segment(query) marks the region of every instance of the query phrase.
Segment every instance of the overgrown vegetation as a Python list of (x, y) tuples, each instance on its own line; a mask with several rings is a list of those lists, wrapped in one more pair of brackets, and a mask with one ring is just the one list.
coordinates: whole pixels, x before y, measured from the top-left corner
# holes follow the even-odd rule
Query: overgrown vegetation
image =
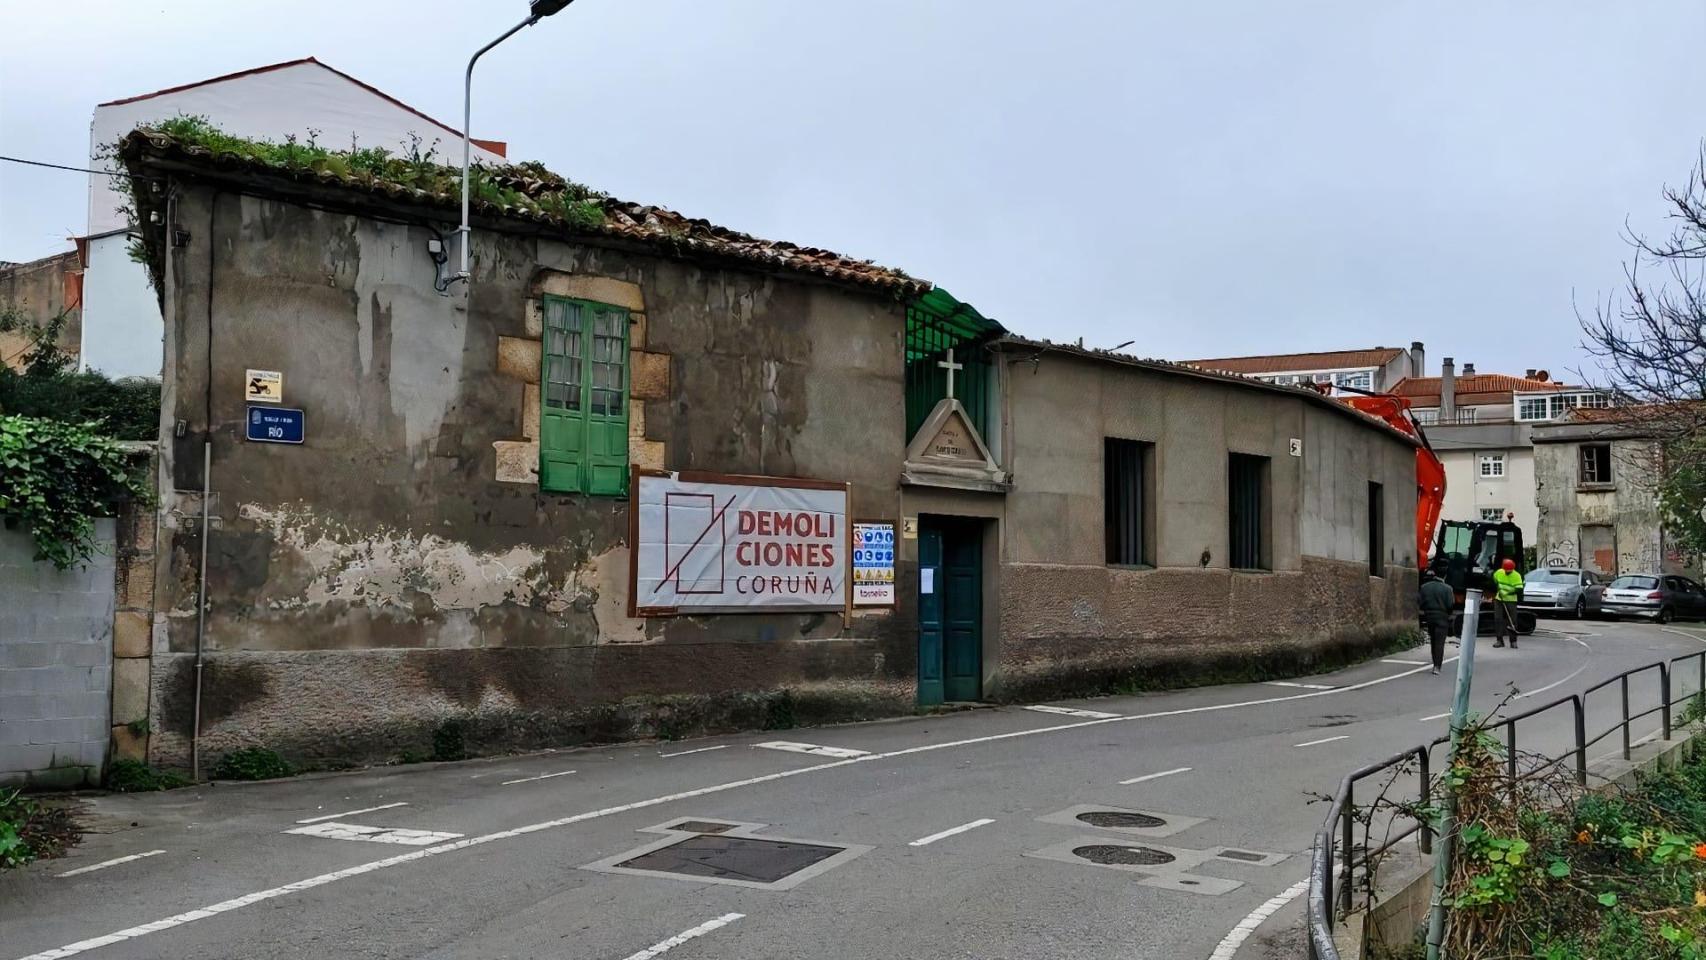
[(161, 383), (151, 378), (124, 378), (115, 381), (96, 371), (76, 372), (73, 358), (59, 348), (58, 342), (69, 317), (64, 312), (37, 326), (13, 306), (0, 307), (0, 333), (22, 333), (31, 341), (17, 357), (20, 369), (0, 365), (0, 413), (92, 425), (99, 433), (119, 440), (153, 440), (158, 436)]
[(223, 755), (215, 766), (212, 774), (215, 779), (250, 781), (273, 779), (292, 776), (295, 772), (294, 767), (274, 750), (258, 747), (247, 747), (233, 750)]
[[(215, 154), (229, 154), (282, 170), (328, 174), (366, 186), (387, 184), (405, 187), (440, 199), (460, 196), (461, 168), (441, 163), (435, 146), (426, 146), (417, 138), (412, 139), (407, 155), (395, 155), (383, 147), (362, 147), (352, 139), (349, 150), (331, 150), (319, 144), (315, 130), (304, 141), (290, 136), (283, 142), (245, 139), (225, 133), (203, 116), (179, 116), (152, 124), (152, 128), (187, 146), (203, 147)], [(602, 194), (553, 173), (536, 162), (500, 166), (474, 165), (470, 172), (470, 200), (512, 210), (553, 216), (573, 228), (588, 229), (603, 223)]]
[(0, 516), (7, 525), (19, 525), (26, 529), (36, 545), (36, 559), (51, 562), (56, 568), (67, 569), (87, 560), (93, 553), (95, 518), (112, 514), (113, 504), (126, 499), (149, 499), (147, 482), (116, 441), (95, 432), (90, 426), (29, 417), (0, 415)]
[(19, 790), (0, 790), (0, 869), (18, 867), (36, 860), (60, 856), (69, 847), (76, 844), (81, 836), (70, 810), (61, 805), (49, 804), (23, 796)]
[(190, 784), (190, 780), (175, 772), (159, 770), (142, 761), (125, 758), (109, 763), (106, 770), (105, 783), (107, 789), (117, 792), (149, 792), (181, 788)]
[[(1525, 957), (1540, 960), (1706, 960), (1706, 757), (1642, 778), (1634, 789), (1585, 790), (1559, 765), (1524, 757), (1517, 780), (1510, 778), (1502, 739), (1478, 723), (1466, 731), (1453, 764), (1436, 779), (1434, 796), (1455, 795), (1458, 842), (1446, 893), (1447, 923), (1441, 956), (1464, 960)], [(1678, 718), (1679, 725), (1706, 717), (1706, 700), (1697, 694)], [(1439, 810), (1395, 802), (1386, 809), (1432, 819)], [(1384, 822), (1367, 809), (1358, 812), (1365, 824)]]

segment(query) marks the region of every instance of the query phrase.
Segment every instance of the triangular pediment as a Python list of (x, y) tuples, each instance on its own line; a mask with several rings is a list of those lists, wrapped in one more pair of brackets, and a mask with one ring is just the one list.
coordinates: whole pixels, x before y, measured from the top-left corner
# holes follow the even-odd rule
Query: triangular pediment
[(902, 482), (909, 484), (1004, 492), (1009, 487), (1005, 472), (1000, 468), (960, 402), (953, 398), (943, 398), (916, 432), (908, 446)]

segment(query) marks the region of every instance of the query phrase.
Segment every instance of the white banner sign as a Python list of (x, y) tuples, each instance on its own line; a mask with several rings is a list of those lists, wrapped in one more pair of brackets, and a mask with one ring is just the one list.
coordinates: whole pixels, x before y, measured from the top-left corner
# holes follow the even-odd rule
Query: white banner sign
[(638, 475), (634, 497), (636, 548), (634, 602), (638, 610), (678, 609), (689, 612), (845, 609), (850, 531), (846, 523), (847, 495), (844, 487), (825, 488), (720, 481), (686, 482), (676, 477)]

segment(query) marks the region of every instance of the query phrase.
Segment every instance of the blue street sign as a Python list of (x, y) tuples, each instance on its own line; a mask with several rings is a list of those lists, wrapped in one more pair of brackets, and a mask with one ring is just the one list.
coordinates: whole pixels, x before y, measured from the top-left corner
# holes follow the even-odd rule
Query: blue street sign
[(305, 413), (299, 409), (252, 406), (248, 408), (247, 425), (247, 439), (251, 441), (275, 443), (300, 444), (305, 440)]

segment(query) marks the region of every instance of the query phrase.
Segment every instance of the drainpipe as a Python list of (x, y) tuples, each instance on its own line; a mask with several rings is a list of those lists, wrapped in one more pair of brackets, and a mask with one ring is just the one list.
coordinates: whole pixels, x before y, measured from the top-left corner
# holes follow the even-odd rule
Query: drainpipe
[[(199, 737), (204, 661), (203, 654), (206, 622), (208, 540), (211, 481), (210, 477), (212, 445), (210, 436), (204, 443), (203, 486), (201, 506), (201, 538), (197, 598), (197, 627), (194, 668), (195, 674), (194, 702), (192, 728), (192, 779), (199, 782)], [(208, 294), (211, 300), (211, 286)]]

